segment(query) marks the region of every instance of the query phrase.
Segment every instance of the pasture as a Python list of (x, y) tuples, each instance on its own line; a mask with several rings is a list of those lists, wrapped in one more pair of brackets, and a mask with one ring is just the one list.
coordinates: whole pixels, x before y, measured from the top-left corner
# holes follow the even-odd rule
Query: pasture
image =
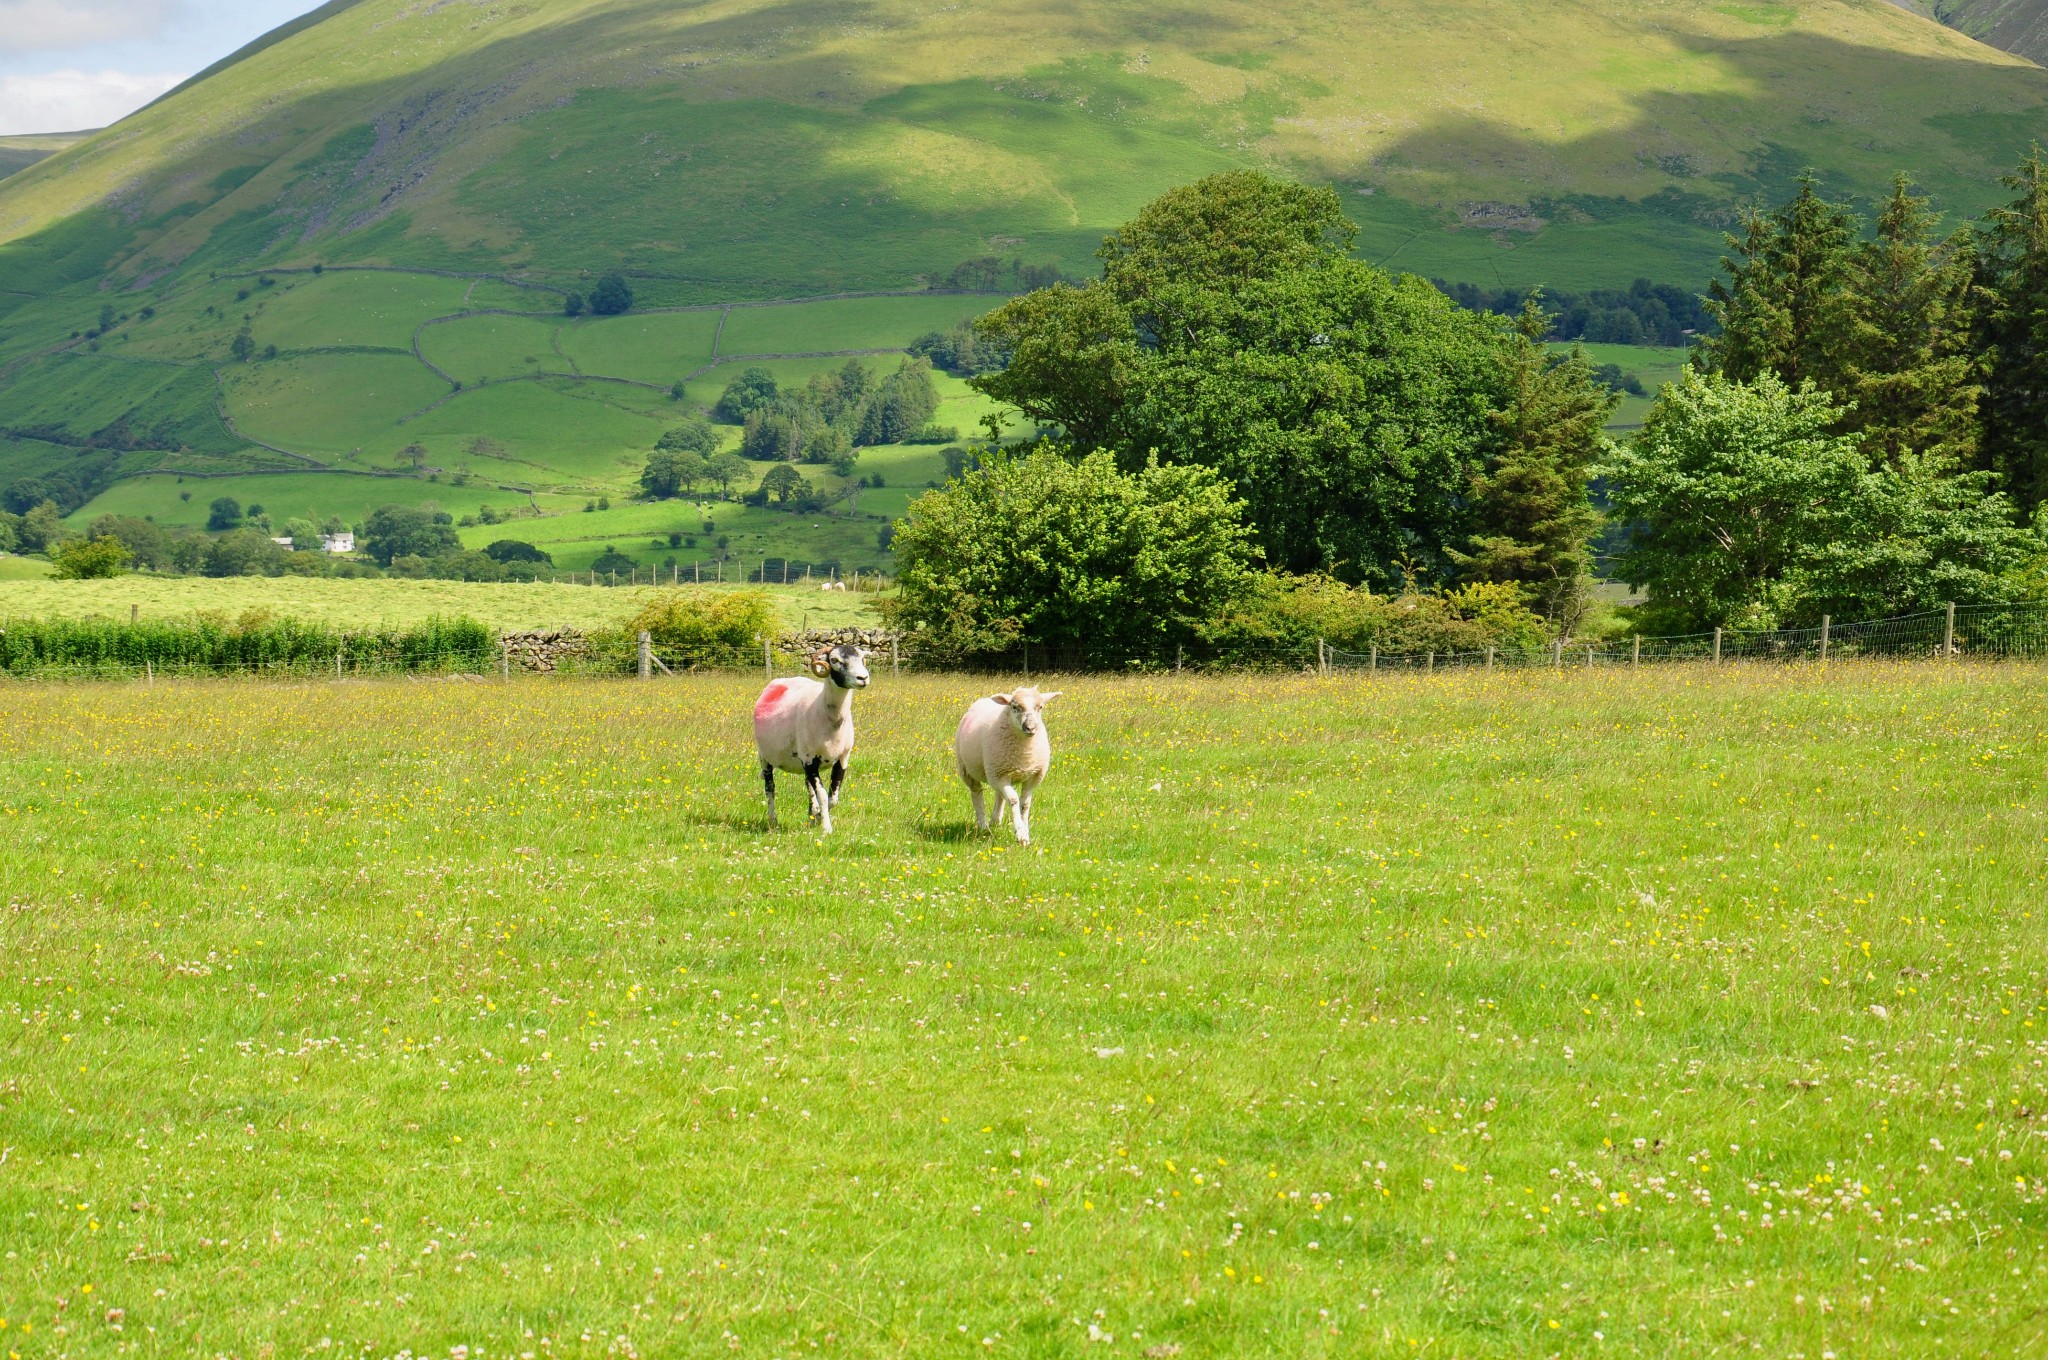
[(10, 1034), (0, 1070), (0, 1346), (27, 1355), (197, 1354), (1151, 1356), (2038, 1355), (2047, 1283), (2042, 671), (1877, 665), (1321, 681), (1296, 677), (1068, 679), (1050, 717), (1056, 754), (1028, 848), (972, 835), (947, 747), (960, 708), (994, 681), (883, 675), (856, 701), (862, 736), (835, 837), (764, 832), (745, 718), (759, 680), (0, 686), (0, 1022)]
[[(69, 581), (3, 574), (10, 565), (34, 563), (34, 559), (0, 558), (0, 580), (9, 583), (0, 598), (0, 626), (9, 618), (126, 618), (132, 606), (145, 619), (184, 618), (211, 612), (234, 620), (252, 612), (337, 627), (406, 627), (433, 617), (470, 617), (498, 629), (621, 627), (658, 594), (657, 588), (432, 580), (281, 577), (195, 578), (130, 574), (102, 580)], [(822, 592), (814, 587), (765, 587), (784, 627), (875, 625), (871, 593)], [(742, 589), (737, 584), (691, 586), (692, 590), (715, 592)]]

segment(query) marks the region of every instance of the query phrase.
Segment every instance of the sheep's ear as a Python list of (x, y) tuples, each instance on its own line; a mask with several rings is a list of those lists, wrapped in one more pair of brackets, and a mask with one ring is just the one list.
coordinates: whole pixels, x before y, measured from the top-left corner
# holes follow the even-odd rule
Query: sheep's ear
[(1060, 698), (1064, 691), (1047, 692), (1040, 695), (1040, 704), (1041, 708), (1055, 699)]
[(1007, 707), (1012, 703), (1012, 695), (1005, 693), (991, 696), (992, 700), (1000, 705)]

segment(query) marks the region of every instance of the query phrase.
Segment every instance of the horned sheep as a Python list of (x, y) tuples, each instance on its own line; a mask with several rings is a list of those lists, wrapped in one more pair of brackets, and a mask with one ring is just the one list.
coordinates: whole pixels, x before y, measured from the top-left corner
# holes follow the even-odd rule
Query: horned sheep
[(1028, 845), (1034, 792), (1050, 769), (1051, 749), (1044, 719), (1045, 706), (1061, 695), (1059, 691), (1043, 693), (1029, 686), (974, 701), (962, 718), (955, 738), (958, 773), (970, 792), (978, 829), (986, 831), (991, 828), (984, 804), (983, 787), (992, 788), (998, 801), (997, 820), (1009, 814), (1017, 841)]
[[(821, 648), (810, 657), (811, 676), (772, 680), (763, 690), (754, 708), (754, 730), (767, 801), (769, 826), (776, 826), (776, 770), (804, 774), (811, 810), (825, 835), (832, 832), (831, 811), (838, 801), (855, 742), (851, 700), (853, 692), (869, 685), (868, 652), (854, 644)], [(829, 790), (822, 782), (823, 771), (830, 767)]]

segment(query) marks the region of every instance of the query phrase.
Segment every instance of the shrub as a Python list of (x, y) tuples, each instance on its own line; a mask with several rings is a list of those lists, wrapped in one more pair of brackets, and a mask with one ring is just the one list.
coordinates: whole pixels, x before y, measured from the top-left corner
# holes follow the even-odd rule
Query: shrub
[(61, 579), (97, 579), (117, 576), (125, 571), (132, 555), (120, 540), (109, 535), (89, 539), (77, 538), (60, 545), (50, 555), (55, 565), (55, 575)]
[(163, 672), (183, 668), (214, 670), (262, 666), (285, 666), (328, 672), (339, 657), (344, 665), (395, 665), (410, 669), (484, 668), (494, 663), (500, 651), (495, 631), (470, 618), (434, 618), (407, 629), (342, 632), (323, 625), (275, 617), (265, 610), (252, 610), (233, 622), (220, 614), (202, 614), (190, 619), (139, 622), (55, 619), (10, 620), (0, 635), (0, 670), (26, 674), (50, 666), (142, 667), (147, 662)]
[(917, 631), (926, 652), (943, 657), (1002, 651), (1017, 641), (1084, 651), (1124, 647), (1156, 648), (1194, 637), (1202, 623), (1241, 592), (1253, 551), (1238, 501), (1208, 468), (1147, 466), (1134, 473), (1121, 473), (1106, 451), (1071, 460), (1054, 446), (1044, 445), (1021, 457), (997, 457), (989, 465), (913, 502), (891, 541), (901, 571), (901, 593), (887, 608), (892, 623)]
[(630, 309), (633, 303), (633, 293), (623, 276), (615, 272), (601, 277), (589, 295), (588, 302), (590, 311), (596, 316), (611, 316), (623, 314)]
[(1526, 607), (1521, 592), (1511, 583), (1475, 583), (1442, 593), (1406, 592), (1398, 595), (1376, 594), (1321, 574), (1261, 573), (1251, 579), (1245, 592), (1202, 627), (1203, 640), (1226, 652), (1279, 648), (1311, 648), (1320, 640), (1345, 651), (1478, 651), (1490, 646), (1508, 650), (1536, 650), (1547, 644), (1548, 632), (1544, 620)]
[(483, 551), (487, 556), (501, 563), (526, 562), (552, 564), (551, 556), (534, 545), (520, 540), (500, 539), (489, 544)]
[(239, 527), (242, 521), (243, 513), (241, 505), (234, 497), (223, 496), (213, 500), (210, 505), (206, 527), (210, 530), (227, 530)]
[(608, 545), (603, 553), (592, 562), (590, 570), (602, 575), (614, 572), (629, 572), (637, 566), (635, 559), (618, 551), (615, 546)]
[(696, 592), (668, 591), (655, 596), (627, 626), (633, 632), (645, 629), (666, 664), (693, 667), (749, 663), (756, 660), (761, 638), (774, 630), (772, 601), (765, 592), (748, 590), (715, 595)]

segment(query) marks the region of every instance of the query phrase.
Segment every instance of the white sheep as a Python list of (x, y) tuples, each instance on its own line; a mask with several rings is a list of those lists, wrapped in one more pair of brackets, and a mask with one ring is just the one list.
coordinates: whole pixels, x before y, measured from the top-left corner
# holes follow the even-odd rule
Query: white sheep
[[(769, 826), (775, 828), (775, 771), (780, 770), (804, 775), (813, 816), (819, 820), (823, 834), (832, 833), (831, 810), (837, 803), (856, 737), (850, 702), (853, 691), (869, 685), (868, 653), (856, 646), (842, 645), (820, 650), (809, 660), (813, 676), (774, 680), (765, 687), (754, 708), (754, 729), (767, 800)], [(821, 774), (826, 765), (830, 768), (830, 790), (821, 785)]]
[(1044, 721), (1044, 707), (1062, 692), (1043, 693), (1029, 686), (975, 701), (963, 716), (956, 735), (957, 771), (971, 794), (978, 830), (991, 829), (983, 799), (983, 786), (992, 787), (999, 803), (997, 820), (1010, 813), (1017, 841), (1029, 844), (1032, 801), (1036, 789), (1050, 768), (1051, 749)]

